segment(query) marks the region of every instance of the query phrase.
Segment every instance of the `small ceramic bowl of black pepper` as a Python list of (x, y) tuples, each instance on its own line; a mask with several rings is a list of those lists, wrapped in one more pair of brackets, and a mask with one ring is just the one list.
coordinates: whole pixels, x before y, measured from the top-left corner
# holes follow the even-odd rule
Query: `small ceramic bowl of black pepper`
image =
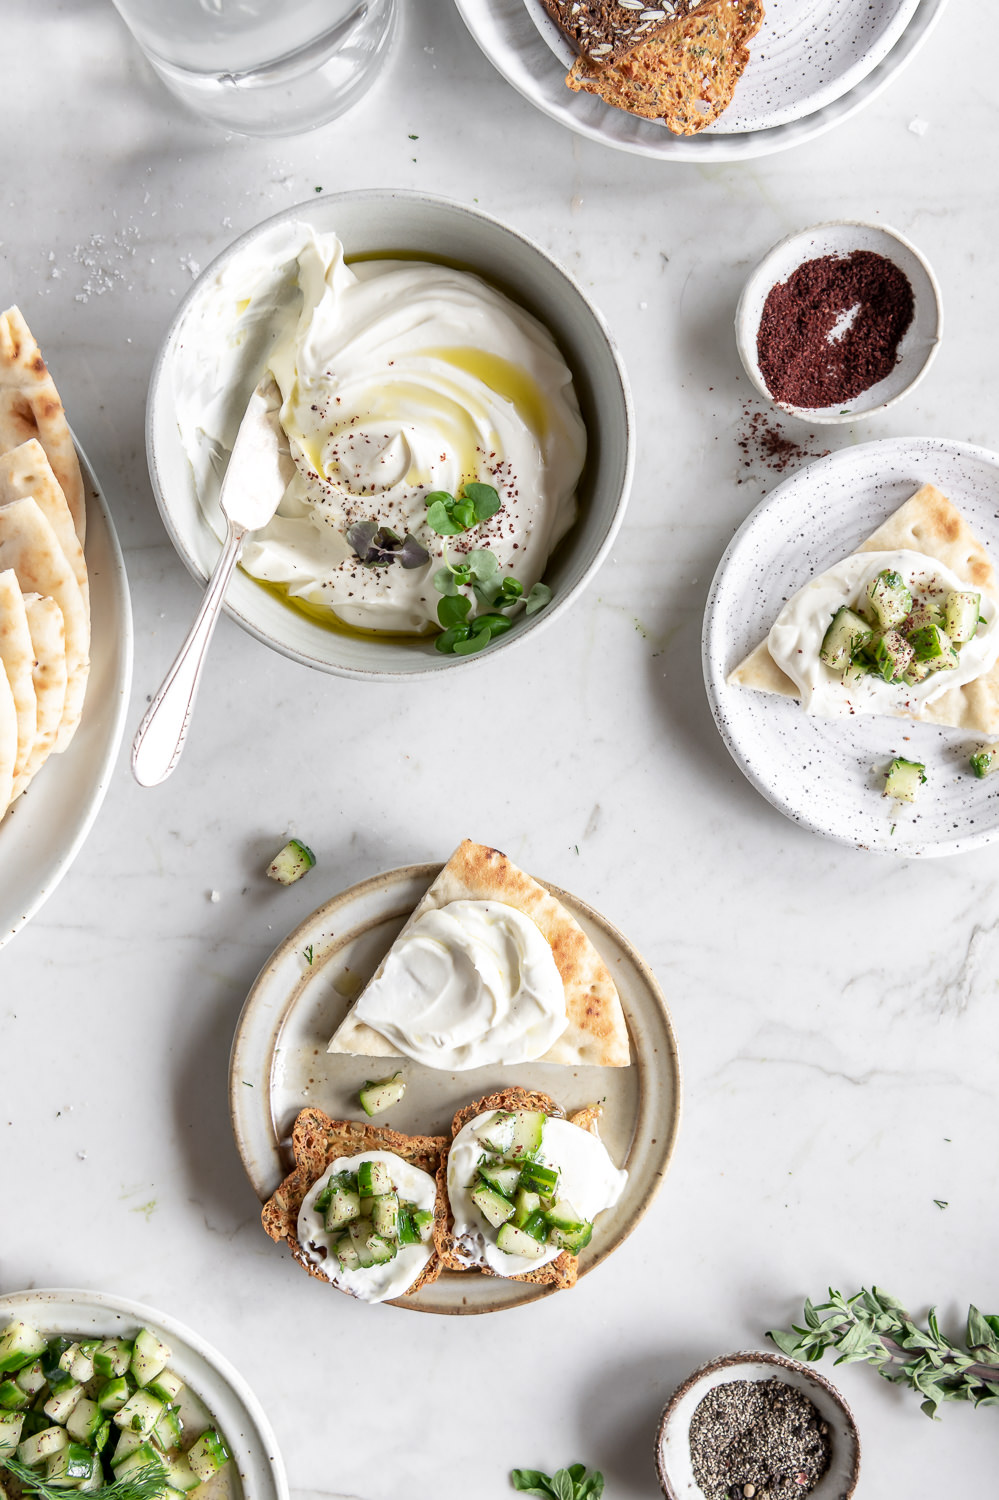
[(747, 280), (738, 305), (735, 324), (737, 345), (745, 370), (759, 393), (787, 413), (813, 423), (843, 423), (871, 417), (904, 399), (928, 373), (944, 331), (941, 292), (929, 262), (909, 240), (886, 225), (837, 220), (791, 234), (771, 249)]
[(657, 1437), (656, 1462), (660, 1485), (666, 1500), (797, 1500), (808, 1495), (814, 1500), (847, 1500), (855, 1494), (860, 1472), (860, 1439), (852, 1412), (837, 1388), (809, 1366), (768, 1350), (729, 1354), (700, 1367), (677, 1388), (663, 1412)]

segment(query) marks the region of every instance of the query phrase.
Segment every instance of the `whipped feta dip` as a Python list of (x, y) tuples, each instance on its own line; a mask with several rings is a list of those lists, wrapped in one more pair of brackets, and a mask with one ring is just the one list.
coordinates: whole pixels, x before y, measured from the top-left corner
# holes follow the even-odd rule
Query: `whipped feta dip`
[[(988, 672), (999, 657), (999, 628), (996, 602), (976, 585), (969, 584), (943, 564), (912, 550), (859, 552), (850, 556), (811, 580), (786, 603), (768, 634), (767, 646), (772, 658), (799, 689), (804, 712), (826, 718), (873, 714), (919, 717), (921, 710), (950, 689), (962, 687)], [(960, 648), (957, 668), (935, 672), (916, 684), (886, 682), (873, 672), (850, 684), (821, 661), (819, 650), (834, 613), (844, 605), (857, 610), (864, 602), (868, 584), (884, 569), (899, 573), (914, 596), (941, 604), (950, 590), (968, 590), (981, 595), (980, 613), (983, 620), (975, 636)]]
[(513, 1064), (540, 1058), (568, 1026), (564, 986), (549, 943), (532, 920), (517, 909), (497, 901), (458, 900), (424, 912), (402, 932), (355, 1006), (355, 1015), (409, 1057), (432, 1068), (455, 1072), (493, 1064)]
[[(480, 1134), (501, 1111), (495, 1110), (480, 1114), (466, 1124), (452, 1142), (448, 1155), (447, 1188), (454, 1221), (453, 1234), (456, 1255), (468, 1266), (485, 1265), (498, 1275), (506, 1277), (521, 1275), (554, 1260), (562, 1251), (556, 1244), (548, 1245), (539, 1257), (529, 1259), (502, 1251), (496, 1244), (496, 1232), (472, 1200), (469, 1185), (473, 1183), (484, 1151)], [(558, 1197), (568, 1200), (584, 1219), (591, 1222), (602, 1211), (617, 1203), (627, 1182), (628, 1172), (615, 1167), (600, 1137), (567, 1120), (550, 1117), (544, 1123), (543, 1145), (538, 1159), (542, 1164), (559, 1168)]]
[[(180, 334), (183, 352), (174, 376), (177, 419), (202, 508), (220, 537), (226, 533), (217, 501), (220, 481), (253, 385), (269, 370), (281, 390), (287, 488), (274, 519), (245, 542), (240, 566), (313, 614), (364, 630), (420, 635), (439, 628), (433, 576), (448, 556), (456, 564), (473, 548), (490, 549), (500, 565), (496, 578), (515, 577), (526, 593), (540, 580), (553, 549), (576, 518), (576, 487), (585, 457), (586, 437), (569, 371), (546, 327), (476, 275), (441, 265), (393, 258), (347, 266), (339, 238), (295, 221), (265, 232), (231, 257), (193, 302)], [(500, 495), (500, 510), (470, 531), (445, 539), (426, 527), (426, 496), (435, 490), (457, 495), (470, 482), (491, 484)], [(363, 565), (345, 537), (350, 525), (373, 519), (402, 538), (409, 533), (428, 551), (429, 561), (417, 567)]]
[(299, 1211), (296, 1236), (305, 1254), (332, 1283), (362, 1301), (376, 1303), (403, 1295), (419, 1277), (434, 1252), (433, 1243), (400, 1245), (396, 1255), (384, 1264), (350, 1270), (342, 1265), (331, 1248), (331, 1234), (325, 1229), (323, 1216), (315, 1210), (315, 1201), (331, 1176), (343, 1171), (355, 1173), (362, 1162), (380, 1162), (388, 1166), (399, 1199), (414, 1203), (418, 1209), (434, 1212), (437, 1186), (433, 1177), (391, 1152), (373, 1150), (334, 1160), (308, 1192)]

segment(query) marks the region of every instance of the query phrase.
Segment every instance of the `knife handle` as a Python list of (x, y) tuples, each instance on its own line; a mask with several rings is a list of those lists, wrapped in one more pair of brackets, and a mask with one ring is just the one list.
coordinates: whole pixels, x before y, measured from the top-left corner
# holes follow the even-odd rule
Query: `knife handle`
[(208, 648), (216, 626), (224, 594), (239, 555), (247, 529), (230, 524), (223, 548), (209, 581), (203, 601), (189, 633), (140, 724), (132, 744), (131, 763), (133, 775), (140, 785), (149, 787), (161, 783), (172, 773), (181, 755), (192, 713)]

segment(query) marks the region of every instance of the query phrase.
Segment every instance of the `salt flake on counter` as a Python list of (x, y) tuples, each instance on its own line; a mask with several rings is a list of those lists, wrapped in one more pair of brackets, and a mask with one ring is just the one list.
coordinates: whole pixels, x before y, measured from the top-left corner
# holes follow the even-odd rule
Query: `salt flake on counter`
[(929, 122), (919, 117), (915, 117), (909, 122), (908, 129), (910, 132), (920, 137), (925, 135), (929, 128)]

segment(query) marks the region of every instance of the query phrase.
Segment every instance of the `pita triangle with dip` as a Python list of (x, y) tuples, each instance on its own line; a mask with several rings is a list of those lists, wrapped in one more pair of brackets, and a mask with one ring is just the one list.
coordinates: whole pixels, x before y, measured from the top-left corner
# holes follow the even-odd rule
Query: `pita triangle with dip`
[[(948, 568), (965, 584), (994, 597), (999, 593), (994, 567), (988, 553), (956, 507), (934, 485), (925, 484), (856, 549), (853, 555), (875, 551), (912, 551)], [(951, 688), (915, 710), (886, 708), (882, 711), (895, 716), (952, 727), (986, 735), (999, 734), (999, 661), (981, 676), (962, 686)], [(766, 638), (728, 675), (729, 684), (799, 699), (800, 690), (772, 659)]]
[[(627, 1026), (615, 982), (596, 949), (564, 904), (499, 851), (466, 839), (450, 858), (406, 922), (396, 942), (427, 912), (460, 901), (503, 903), (532, 920), (549, 944), (564, 988), (568, 1026), (539, 1060), (564, 1065), (628, 1066), (631, 1060)], [(356, 1003), (329, 1043), (328, 1052), (381, 1057), (397, 1057), (402, 1055), (392, 1043), (356, 1016)], [(374, 976), (380, 978), (388, 957), (387, 953)]]

